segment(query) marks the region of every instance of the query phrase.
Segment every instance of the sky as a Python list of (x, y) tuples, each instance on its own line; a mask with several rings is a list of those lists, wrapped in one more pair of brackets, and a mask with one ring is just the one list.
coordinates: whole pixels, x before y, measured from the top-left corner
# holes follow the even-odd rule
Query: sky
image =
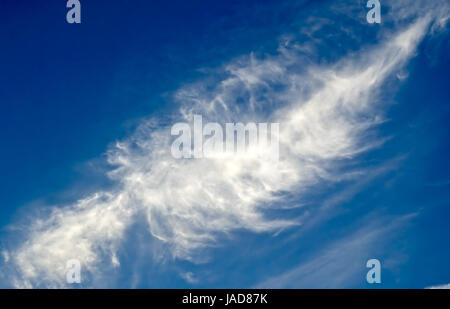
[[(0, 135), (0, 288), (407, 288), (448, 287), (450, 282), (450, 164), (447, 157), (450, 152), (449, 30), (450, 4), (446, 0), (426, 1), (419, 0), (381, 1), (381, 23), (368, 24), (366, 0), (344, 1), (91, 1), (81, 0), (81, 24), (68, 24), (66, 1), (0, 1)], [(171, 154), (170, 126), (178, 122), (191, 122), (194, 114), (214, 122), (279, 122), (279, 162), (275, 164), (262, 158), (176, 159)], [(81, 283), (66, 283), (66, 263), (73, 258), (81, 262)], [(377, 258), (381, 264), (381, 284), (368, 284), (366, 261)]]

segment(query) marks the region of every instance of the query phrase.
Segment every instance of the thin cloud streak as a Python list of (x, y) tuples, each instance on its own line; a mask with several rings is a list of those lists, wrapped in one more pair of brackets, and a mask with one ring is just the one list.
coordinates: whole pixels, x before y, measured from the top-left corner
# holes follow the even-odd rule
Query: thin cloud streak
[[(369, 270), (365, 267), (367, 260), (374, 258), (379, 258), (379, 256), (372, 256), (379, 246), (384, 243), (392, 236), (393, 232), (401, 228), (417, 215), (413, 213), (392, 219), (379, 216), (375, 214), (371, 214), (363, 221), (365, 225), (344, 238), (323, 247), (312, 257), (289, 270), (279, 275), (268, 278), (264, 281), (256, 285), (256, 288), (349, 288), (360, 286), (365, 280), (365, 273)], [(383, 264), (383, 269), (388, 270), (387, 265)]]
[(439, 285), (428, 287), (425, 289), (450, 289), (450, 282), (449, 284)]

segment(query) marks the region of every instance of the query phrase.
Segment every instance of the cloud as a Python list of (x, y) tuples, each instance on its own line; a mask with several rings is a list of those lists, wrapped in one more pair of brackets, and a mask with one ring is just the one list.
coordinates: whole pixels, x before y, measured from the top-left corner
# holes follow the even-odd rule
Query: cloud
[(193, 284), (198, 283), (198, 280), (192, 272), (185, 272), (187, 273), (183, 273), (182, 272), (181, 277), (189, 283)]
[(22, 242), (5, 252), (8, 257), (5, 268), (14, 287), (65, 287), (65, 266), (68, 259), (79, 259), (87, 276), (94, 282), (109, 267), (119, 267), (118, 252), (124, 240), (126, 230), (139, 218), (146, 217), (150, 234), (164, 244), (170, 258), (196, 261), (201, 249), (213, 245), (218, 235), (241, 229), (257, 232), (276, 232), (302, 223), (294, 218), (269, 217), (264, 213), (268, 209), (277, 209), (282, 201), (284, 192), (296, 192), (299, 196), (305, 189), (324, 181), (339, 181), (345, 171), (339, 169), (343, 162), (381, 144), (372, 134), (370, 130), (384, 119), (377, 113), (376, 94), (385, 79), (402, 66), (414, 53), (418, 44), (428, 29), (430, 16), (418, 19), (405, 29), (384, 38), (379, 45), (357, 56), (352, 55), (334, 64), (326, 66), (311, 66), (299, 70), (303, 57), (295, 47), (280, 46), (278, 55), (259, 58), (253, 55), (238, 58), (227, 65), (210, 80), (183, 87), (174, 95), (180, 106), (180, 113), (168, 120), (191, 122), (193, 114), (201, 114), (210, 121), (231, 122), (261, 121), (280, 122), (280, 162), (276, 164), (257, 158), (250, 159), (237, 156), (229, 159), (176, 160), (170, 154), (170, 127), (155, 119), (144, 121), (134, 135), (117, 143), (108, 153), (108, 161), (117, 168), (109, 175), (118, 185), (107, 192), (98, 192), (71, 205), (53, 208), (49, 216), (36, 218), (28, 228)]
[(450, 289), (450, 284), (443, 284), (445, 285), (440, 285), (428, 287), (425, 289)]
[[(324, 246), (310, 258), (289, 270), (281, 274), (268, 278), (261, 283), (257, 284), (256, 288), (288, 288), (352, 288), (360, 286), (365, 280), (365, 274), (367, 273), (366, 262), (371, 258), (380, 259), (379, 250), (380, 244), (384, 243), (393, 235), (395, 231), (401, 228), (409, 221), (417, 215), (415, 214), (410, 214), (395, 218), (385, 218), (373, 213), (363, 220), (364, 226), (358, 229), (347, 236), (328, 245)], [(385, 260), (381, 260), (382, 265), (382, 269), (387, 269), (389, 264)], [(377, 252), (376, 256), (372, 255)]]

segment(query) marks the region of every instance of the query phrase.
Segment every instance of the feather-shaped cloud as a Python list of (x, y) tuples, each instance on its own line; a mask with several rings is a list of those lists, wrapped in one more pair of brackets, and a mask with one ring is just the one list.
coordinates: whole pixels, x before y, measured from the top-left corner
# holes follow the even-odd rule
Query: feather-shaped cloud
[(69, 206), (55, 207), (48, 217), (34, 220), (24, 241), (16, 247), (4, 252), (8, 275), (15, 287), (65, 287), (65, 270), (66, 260), (79, 259), (85, 271), (93, 277), (101, 276), (104, 264), (120, 267), (116, 252), (124, 239), (126, 230), (140, 217), (145, 216), (151, 235), (165, 244), (173, 258), (194, 260), (197, 251), (214, 243), (217, 235), (243, 229), (258, 232), (273, 232), (300, 224), (299, 220), (267, 217), (265, 209), (276, 209), (286, 191), (301, 194), (302, 190), (320, 182), (337, 180), (335, 162), (349, 159), (380, 144), (378, 139), (368, 138), (369, 130), (382, 121), (377, 112), (375, 101), (377, 89), (413, 55), (417, 46), (429, 27), (431, 16), (418, 19), (407, 27), (383, 39), (379, 45), (356, 57), (348, 57), (329, 67), (311, 66), (299, 73), (298, 66), (302, 59), (297, 49), (281, 46), (279, 54), (259, 59), (253, 55), (237, 59), (226, 66), (222, 75), (226, 76), (212, 87), (203, 82), (184, 87), (175, 94), (180, 105), (179, 114), (173, 117), (173, 121), (191, 121), (193, 114), (201, 114), (210, 121), (231, 122), (263, 121), (280, 123), (280, 160), (278, 164), (256, 158), (177, 160), (170, 153), (170, 128), (153, 120), (145, 121), (133, 136), (118, 143), (108, 153), (109, 162), (117, 168), (109, 175), (118, 183), (117, 188), (107, 192), (98, 192)]

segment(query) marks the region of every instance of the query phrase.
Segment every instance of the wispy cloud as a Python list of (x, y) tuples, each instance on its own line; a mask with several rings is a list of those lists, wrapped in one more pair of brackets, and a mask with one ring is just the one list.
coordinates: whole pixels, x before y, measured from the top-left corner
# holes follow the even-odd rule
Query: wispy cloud
[[(256, 286), (258, 288), (350, 288), (359, 287), (363, 285), (365, 281), (365, 275), (368, 270), (365, 263), (372, 258), (380, 259), (379, 255), (373, 257), (374, 252), (379, 252), (379, 247), (383, 244), (393, 235), (395, 231), (404, 227), (416, 214), (411, 214), (395, 218), (396, 219), (383, 217), (376, 214), (370, 214), (363, 222), (363, 226), (342, 239), (338, 240), (333, 243), (324, 246), (310, 258), (289, 270), (281, 274), (267, 279)], [(384, 260), (381, 267), (386, 270)]]
[(442, 285), (439, 285), (427, 287), (427, 289), (450, 289), (450, 284), (446, 284)]
[(65, 270), (66, 260), (79, 259), (90, 278), (101, 277), (104, 268), (120, 267), (117, 253), (127, 230), (141, 215), (146, 217), (150, 234), (166, 245), (167, 252), (174, 258), (196, 260), (199, 250), (213, 244), (218, 234), (244, 229), (256, 232), (275, 232), (301, 223), (294, 219), (270, 218), (264, 214), (267, 208), (276, 208), (283, 199), (283, 192), (301, 192), (323, 181), (338, 181), (346, 171), (338, 170), (336, 162), (342, 162), (380, 145), (380, 140), (370, 135), (370, 130), (384, 119), (377, 113), (378, 107), (375, 103), (377, 91), (387, 77), (399, 70), (414, 53), (418, 44), (427, 31), (432, 17), (428, 16), (418, 19), (398, 33), (384, 37), (380, 44), (358, 56), (350, 56), (330, 66), (310, 66), (305, 70), (298, 70), (303, 58), (295, 46), (280, 46), (278, 55), (261, 58), (252, 55), (239, 58), (224, 67), (218, 76), (226, 76), (218, 80), (201, 82), (184, 87), (175, 94), (180, 106), (180, 113), (171, 119), (175, 121), (191, 121), (195, 112), (210, 120), (224, 122), (271, 121), (280, 123), (280, 162), (276, 165), (264, 160), (235, 157), (230, 159), (175, 160), (170, 153), (170, 128), (154, 120), (145, 121), (133, 136), (116, 144), (108, 153), (109, 162), (117, 167), (110, 175), (117, 183), (116, 188), (106, 192), (98, 192), (69, 206), (54, 208), (49, 216), (35, 219), (28, 229), (24, 241), (4, 253), (8, 257), (4, 270), (15, 287), (57, 287), (65, 285)]

